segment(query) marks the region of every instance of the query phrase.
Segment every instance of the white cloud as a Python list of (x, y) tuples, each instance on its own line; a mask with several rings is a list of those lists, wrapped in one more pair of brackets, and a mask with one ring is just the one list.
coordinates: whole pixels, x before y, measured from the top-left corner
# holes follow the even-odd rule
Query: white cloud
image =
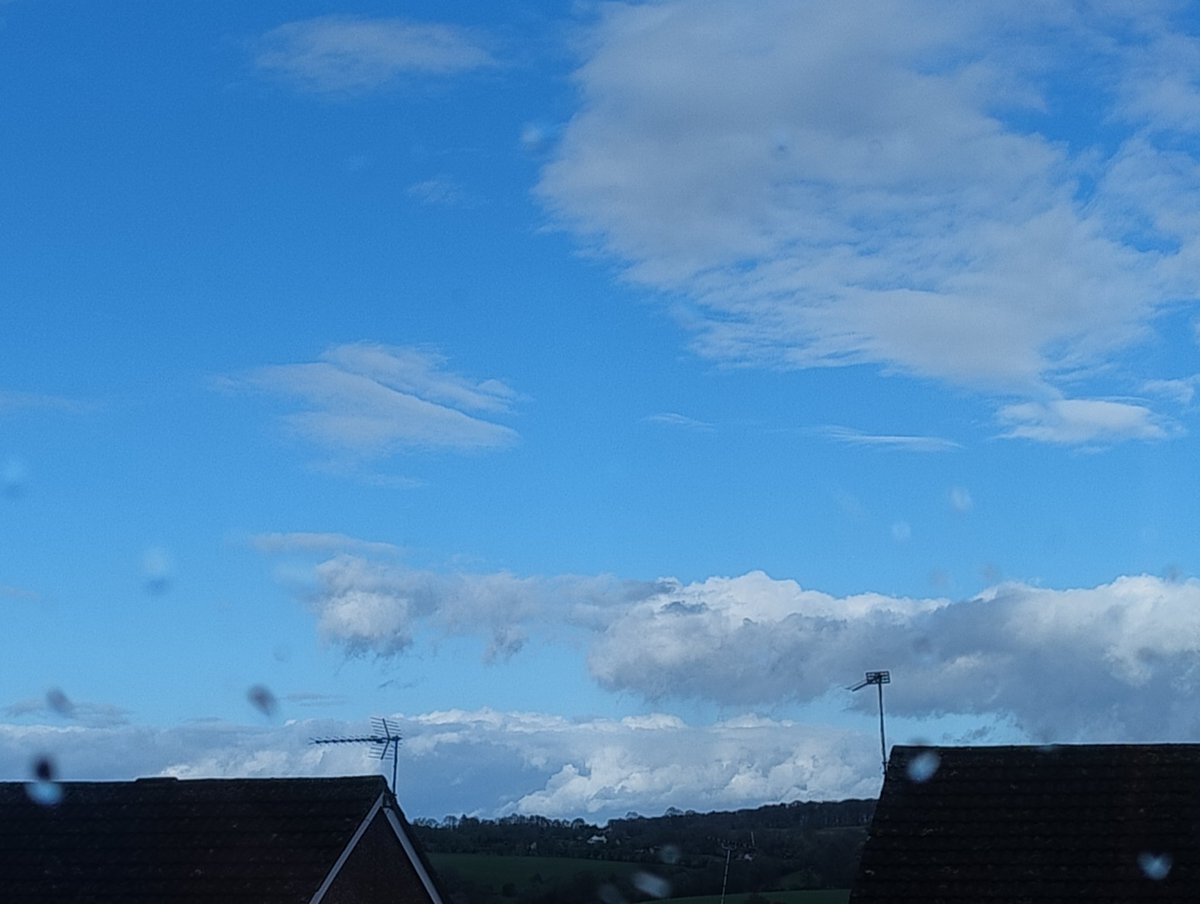
[(1093, 588), (1055, 590), (1005, 583), (969, 600), (899, 598), (869, 593), (839, 598), (756, 572), (683, 584), (669, 579), (640, 583), (604, 578), (520, 578), (510, 575), (438, 575), (341, 555), (318, 566), (317, 589), (311, 597), (323, 636), (351, 652), (393, 656), (406, 650), (418, 626), (450, 634), (482, 636), (489, 642), (488, 657), (513, 656), (530, 637), (542, 643), (583, 638), (592, 677), (607, 690), (632, 693), (650, 701), (694, 699), (735, 707), (812, 703), (845, 684), (867, 668), (890, 667), (896, 680), (889, 690), (890, 710), (919, 719), (955, 712), (1007, 722), (1034, 739), (1105, 740), (1190, 737), (1200, 726), (1188, 703), (1200, 676), (1200, 581), (1127, 576)]
[(424, 204), (437, 207), (465, 207), (472, 206), (476, 203), (461, 184), (454, 180), (446, 177), (436, 177), (408, 185), (407, 191), (409, 195)]
[(1130, 403), (1096, 399), (1059, 399), (1048, 402), (1030, 402), (1005, 405), (998, 413), (998, 419), (1009, 427), (1006, 436), (1052, 443), (1075, 445), (1089, 445), (1106, 444), (1123, 440), (1158, 440), (1166, 438), (1176, 429), (1145, 406)]
[(42, 595), (32, 590), (10, 585), (0, 584), (0, 598), (6, 598), (15, 600), (38, 601), (42, 600)]
[(664, 412), (646, 416), (643, 420), (648, 423), (703, 432), (709, 432), (714, 429), (713, 425), (675, 412)]
[(282, 416), (283, 423), (295, 434), (337, 452), (369, 457), (389, 455), (402, 449), (431, 448), (481, 449), (508, 446), (518, 439), (514, 430), (476, 415), (506, 413), (517, 397), (509, 387), (494, 378), (476, 383), (445, 369), (445, 358), (426, 349), (361, 343), (331, 347), (313, 363), (265, 366), (218, 382), (224, 388), (248, 388), (300, 399), (308, 405), (307, 409)]
[(259, 552), (274, 554), (294, 552), (311, 553), (323, 553), (358, 550), (365, 553), (382, 554), (386, 555), (400, 552), (400, 548), (385, 542), (363, 540), (339, 533), (327, 532), (275, 532), (254, 535), (249, 538), (250, 545)]
[[(1200, 272), (1200, 165), (1173, 140), (1194, 130), (1195, 87), (1187, 65), (1200, 43), (1152, 18), (1137, 32), (1120, 13), (1088, 22), (1057, 7), (907, 2), (860, 4), (761, 2), (750, 17), (736, 0), (705, 3), (609, 4), (595, 24), (576, 78), (580, 102), (542, 174), (537, 193), (559, 222), (626, 265), (630, 279), (690, 299), (696, 349), (719, 360), (786, 368), (868, 363), (961, 385), (1037, 397), (1058, 381), (1113, 358), (1149, 334), (1154, 315), (1168, 304), (1196, 297)], [(1072, 142), (1045, 137), (1063, 126), (1051, 88), (1054, 80), (1086, 93), (1089, 103), (1071, 108)], [(1138, 67), (1163, 42), (1171, 48), (1172, 94)], [(1132, 124), (1123, 141), (1106, 156), (1099, 135), (1123, 109)], [(1048, 32), (1073, 56), (1068, 69), (1043, 40)], [(1029, 437), (1059, 442), (1060, 430), (1031, 430)]]
[(1177, 379), (1163, 379), (1149, 380), (1143, 383), (1141, 391), (1170, 399), (1182, 406), (1189, 406), (1194, 398), (1197, 385), (1200, 385), (1200, 375), (1194, 375), (1190, 377)]
[(496, 64), (482, 37), (468, 30), (444, 24), (413, 22), (395, 18), (375, 19), (347, 16), (327, 16), (283, 24), (262, 36), (255, 62), (258, 68), (283, 76), (305, 90), (331, 93), (368, 91), (388, 86), (404, 76), (425, 75), (446, 76)]
[(0, 414), (29, 410), (54, 411), (73, 414), (91, 411), (98, 407), (98, 403), (59, 395), (12, 390), (0, 390)]
[(817, 430), (818, 435), (848, 445), (887, 448), (899, 451), (924, 452), (938, 452), (953, 451), (962, 448), (961, 444), (951, 440), (934, 436), (871, 434), (847, 427), (830, 425)]
[(350, 654), (394, 655), (408, 648), (419, 626), (426, 623), (450, 634), (484, 635), (489, 640), (488, 658), (507, 658), (522, 647), (530, 626), (554, 613), (561, 623), (586, 626), (601, 622), (606, 604), (638, 592), (644, 585), (605, 578), (521, 578), (508, 573), (480, 574), (443, 574), (370, 560), (361, 556), (341, 555), (317, 565), (310, 602), (318, 617), (318, 629), (324, 638), (345, 648)]

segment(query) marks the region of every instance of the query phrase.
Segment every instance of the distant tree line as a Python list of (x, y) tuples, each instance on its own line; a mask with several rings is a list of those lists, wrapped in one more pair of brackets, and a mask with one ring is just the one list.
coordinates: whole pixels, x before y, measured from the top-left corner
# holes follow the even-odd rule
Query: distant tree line
[(734, 811), (701, 813), (672, 808), (657, 818), (630, 813), (601, 826), (581, 819), (567, 820), (513, 814), (493, 820), (464, 816), (415, 820), (415, 830), (430, 853), (491, 855), (497, 857), (579, 858), (596, 861), (593, 868), (571, 877), (571, 889), (538, 878), (526, 889), (507, 882), (492, 888), (475, 876), (470, 901), (542, 902), (589, 899), (576, 897), (589, 882), (594, 896), (596, 876), (606, 875), (604, 862), (645, 865), (642, 869), (669, 880), (673, 896), (719, 893), (727, 858), (730, 864), (729, 889), (730, 893), (807, 888), (847, 888), (852, 884), (866, 830), (876, 803), (872, 800), (849, 800), (834, 802), (795, 802)]

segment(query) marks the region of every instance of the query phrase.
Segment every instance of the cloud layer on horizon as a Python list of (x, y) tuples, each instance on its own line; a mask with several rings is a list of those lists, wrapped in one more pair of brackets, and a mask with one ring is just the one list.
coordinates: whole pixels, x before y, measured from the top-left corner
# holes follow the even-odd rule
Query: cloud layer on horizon
[[(401, 732), (399, 797), (409, 816), (536, 814), (557, 818), (589, 817), (600, 821), (632, 810), (655, 816), (672, 807), (713, 810), (800, 799), (836, 799), (874, 796), (878, 791), (876, 748), (867, 734), (749, 716), (698, 727), (666, 713), (621, 719), (570, 720), (556, 715), (482, 710), (389, 715)], [(181, 778), (318, 776), (371, 773), (380, 766), (367, 747), (310, 745), (309, 738), (356, 733), (361, 727), (331, 720), (305, 720), (270, 726), (248, 726), (213, 720), (198, 720), (167, 728), (125, 725), (104, 728), (45, 724), (0, 724), (0, 770), (13, 777), (28, 773), (35, 756), (52, 755), (62, 780), (112, 780), (167, 774)]]

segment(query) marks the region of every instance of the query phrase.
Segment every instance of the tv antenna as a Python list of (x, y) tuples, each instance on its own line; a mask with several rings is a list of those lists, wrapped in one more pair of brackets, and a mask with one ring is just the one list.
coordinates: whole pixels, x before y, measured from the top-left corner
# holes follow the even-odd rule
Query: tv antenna
[(864, 680), (847, 689), (854, 692), (870, 685), (877, 685), (878, 695), (882, 768), (885, 776), (887, 769), (887, 757), (884, 720), (883, 685), (891, 683), (890, 671), (884, 670), (880, 671), (866, 671)]
[(371, 722), (373, 732), (370, 736), (348, 737), (310, 738), (309, 743), (315, 745), (344, 744), (372, 744), (372, 752), (380, 761), (389, 756), (392, 760), (392, 773), (391, 790), (394, 797), (396, 792), (398, 748), (402, 735), (389, 724), (386, 718), (372, 717)]

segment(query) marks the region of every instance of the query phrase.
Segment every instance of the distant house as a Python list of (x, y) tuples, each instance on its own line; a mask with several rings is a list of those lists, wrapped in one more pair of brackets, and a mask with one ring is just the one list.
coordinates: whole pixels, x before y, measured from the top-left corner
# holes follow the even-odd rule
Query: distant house
[(851, 904), (915, 902), (926, 904), (1082, 902), (1200, 901), (1200, 745), (1108, 745), (894, 748), (850, 899)]
[(24, 783), (0, 783), (0, 900), (7, 904), (71, 902), (98, 904), (141, 902), (300, 904), (448, 903), (405, 818), (381, 776), (336, 778), (219, 780), (143, 779), (130, 782), (69, 782), (57, 786), (62, 796), (55, 804), (36, 803)]

